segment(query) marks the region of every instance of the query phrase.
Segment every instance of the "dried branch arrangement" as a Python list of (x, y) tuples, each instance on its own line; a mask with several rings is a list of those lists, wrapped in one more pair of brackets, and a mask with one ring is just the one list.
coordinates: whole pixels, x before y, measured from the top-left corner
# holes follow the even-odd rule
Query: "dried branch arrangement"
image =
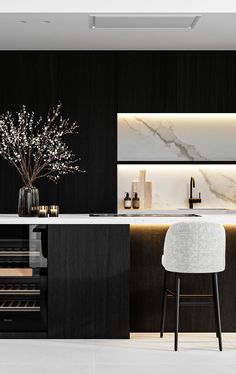
[(77, 134), (79, 125), (76, 122), (70, 123), (68, 119), (63, 119), (60, 113), (62, 104), (60, 102), (56, 108), (50, 109), (44, 122), (41, 116), (37, 121), (33, 112), (27, 112), (25, 105), (18, 113), (16, 118), (9, 112), (0, 115), (0, 155), (14, 166), (19, 173), (25, 186), (32, 187), (34, 182), (40, 178), (47, 177), (56, 183), (61, 176), (69, 173), (80, 172), (79, 161), (63, 140), (64, 136), (70, 134)]

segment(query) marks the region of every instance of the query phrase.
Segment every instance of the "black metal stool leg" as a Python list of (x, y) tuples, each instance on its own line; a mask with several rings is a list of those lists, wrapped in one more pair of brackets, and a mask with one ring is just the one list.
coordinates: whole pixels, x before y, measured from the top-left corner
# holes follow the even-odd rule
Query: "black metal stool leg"
[(166, 295), (166, 281), (167, 273), (165, 269), (164, 276), (164, 284), (163, 289), (162, 306), (161, 323), (160, 334), (160, 338), (164, 337), (163, 336), (165, 325), (166, 309), (167, 296)]
[(180, 276), (177, 272), (176, 275), (176, 317), (175, 334), (175, 339), (174, 348), (176, 352), (178, 349), (178, 340), (179, 322), (179, 316), (180, 298)]
[(218, 325), (217, 312), (215, 300), (215, 286), (213, 277), (213, 273), (212, 275), (212, 284), (213, 298), (214, 314), (215, 323), (216, 335), (217, 339), (219, 336)]
[(219, 299), (218, 280), (217, 273), (213, 273), (212, 276), (213, 291), (214, 305), (215, 314), (217, 327), (217, 334), (219, 345), (219, 350), (222, 351), (222, 345), (221, 326), (220, 308)]

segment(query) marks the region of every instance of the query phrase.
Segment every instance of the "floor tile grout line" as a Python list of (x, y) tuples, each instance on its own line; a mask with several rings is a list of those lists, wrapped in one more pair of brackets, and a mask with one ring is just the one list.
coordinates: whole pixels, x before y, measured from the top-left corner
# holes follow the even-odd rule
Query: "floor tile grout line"
[(95, 347), (95, 343), (93, 343), (93, 374), (96, 374), (96, 356)]

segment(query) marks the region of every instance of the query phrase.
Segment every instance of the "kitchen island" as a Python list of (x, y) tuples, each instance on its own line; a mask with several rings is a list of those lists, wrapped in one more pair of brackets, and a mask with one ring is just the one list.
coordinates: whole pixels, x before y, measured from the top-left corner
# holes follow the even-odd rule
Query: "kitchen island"
[[(236, 287), (236, 211), (195, 210), (156, 211), (147, 216), (106, 216), (98, 217), (75, 214), (61, 215), (56, 218), (20, 217), (16, 215), (0, 215), (0, 228), (1, 238), (16, 230), (28, 231), (28, 227), (44, 229), (46, 233), (48, 270), (47, 281), (47, 327), (43, 336), (50, 338), (128, 338), (130, 332), (159, 332), (161, 309), (161, 295), (163, 284), (163, 269), (161, 263), (164, 239), (169, 226), (176, 222), (193, 220), (217, 222), (225, 226), (227, 239), (226, 262), (226, 270), (219, 275), (219, 281), (223, 331), (232, 332), (236, 331)], [(180, 331), (215, 331), (212, 308), (195, 306), (190, 312), (187, 307), (182, 310)], [(183, 278), (183, 293), (211, 292), (209, 276), (200, 274), (197, 278), (190, 275)], [(0, 337), (42, 337), (41, 333), (25, 331), (22, 325), (22, 331), (8, 333), (6, 328)], [(170, 306), (166, 322), (167, 331), (173, 331), (172, 318), (174, 307)], [(0, 319), (0, 330), (4, 324)], [(193, 213), (198, 216), (184, 216)], [(171, 279), (169, 287), (173, 286)]]

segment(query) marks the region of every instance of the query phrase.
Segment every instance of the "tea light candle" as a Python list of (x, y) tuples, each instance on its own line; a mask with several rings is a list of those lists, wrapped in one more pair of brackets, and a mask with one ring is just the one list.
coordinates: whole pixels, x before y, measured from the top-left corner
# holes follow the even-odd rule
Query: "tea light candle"
[(49, 216), (52, 217), (58, 217), (59, 213), (59, 206), (57, 205), (50, 205), (49, 208)]
[(40, 206), (38, 206), (37, 209), (38, 217), (47, 217), (48, 213), (48, 206), (44, 205)]

